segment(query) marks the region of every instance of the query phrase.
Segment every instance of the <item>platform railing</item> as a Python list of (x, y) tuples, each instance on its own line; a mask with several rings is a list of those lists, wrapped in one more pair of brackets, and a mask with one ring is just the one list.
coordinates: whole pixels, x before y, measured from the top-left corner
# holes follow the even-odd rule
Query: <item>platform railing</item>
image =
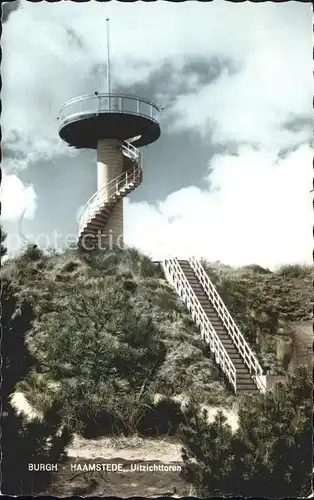
[(133, 167), (128, 170), (121, 173), (99, 189), (99, 190), (92, 195), (83, 208), (79, 220), (79, 228), (78, 232), (79, 236), (86, 225), (100, 208), (105, 204), (115, 201), (115, 195), (132, 184), (137, 185), (141, 182), (142, 176), (142, 153), (135, 147), (127, 141), (123, 141), (121, 145), (123, 155), (128, 157), (133, 160)]
[(142, 98), (120, 94), (93, 93), (76, 97), (67, 101), (61, 108), (58, 118), (61, 122), (60, 127), (61, 129), (63, 122), (73, 116), (85, 114), (112, 113), (121, 113), (132, 114), (147, 117), (157, 122), (159, 121), (159, 108), (150, 101)]

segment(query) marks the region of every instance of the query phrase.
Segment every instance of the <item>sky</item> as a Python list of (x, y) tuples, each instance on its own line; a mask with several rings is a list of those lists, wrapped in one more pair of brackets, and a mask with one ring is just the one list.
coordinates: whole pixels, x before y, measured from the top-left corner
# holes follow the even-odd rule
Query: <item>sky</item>
[(79, 94), (106, 90), (106, 17), (110, 17), (110, 38), (112, 87), (114, 91), (148, 98), (161, 107), (161, 137), (153, 144), (142, 149), (144, 174), (142, 185), (124, 200), (125, 243), (137, 247), (157, 260), (171, 255), (183, 258), (193, 255), (235, 266), (256, 264), (273, 269), (283, 264), (312, 263), (312, 128), (312, 18), (310, 5), (296, 2), (235, 4), (219, 0), (207, 4), (193, 1), (177, 4), (160, 0), (154, 3), (87, 2), (34, 3), (22, 1), (4, 12), (2, 75), (3, 182), (1, 186), (2, 222), (9, 234), (8, 243), (12, 253), (22, 244), (20, 234), (41, 246), (63, 245), (64, 238), (77, 233), (77, 213), (96, 189), (96, 152), (91, 150), (74, 151), (59, 139), (57, 116), (64, 101)]

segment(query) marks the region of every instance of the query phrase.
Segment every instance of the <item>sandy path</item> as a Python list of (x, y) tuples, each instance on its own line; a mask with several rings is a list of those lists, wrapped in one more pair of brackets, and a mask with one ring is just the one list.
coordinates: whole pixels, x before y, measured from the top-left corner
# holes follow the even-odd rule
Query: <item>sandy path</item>
[[(99, 458), (108, 459), (120, 459), (134, 461), (140, 460), (151, 461), (159, 461), (165, 463), (178, 462), (182, 462), (181, 452), (182, 444), (166, 438), (141, 438), (137, 436), (125, 438), (121, 437), (117, 438), (109, 437), (105, 437), (97, 439), (88, 439), (75, 435), (72, 443), (67, 449), (69, 457), (91, 459)], [(12, 404), (20, 415), (22, 412), (30, 421), (36, 417), (43, 418), (40, 414), (34, 410), (27, 400), (22, 392), (15, 392), (11, 399)], [(221, 408), (233, 432), (238, 428), (238, 418), (236, 412)], [(213, 421), (219, 408), (212, 406), (206, 406), (208, 413), (208, 422)]]
[(108, 459), (120, 459), (134, 461), (142, 460), (149, 461), (158, 461), (166, 463), (177, 462), (182, 462), (181, 451), (182, 444), (160, 438), (156, 439), (150, 438), (131, 437), (127, 438), (112, 438), (107, 437), (96, 439), (85, 439), (76, 435), (72, 443), (67, 449), (69, 457), (91, 459), (99, 458)]
[[(119, 458), (132, 461), (140, 460), (153, 461), (159, 461), (164, 463), (177, 462), (182, 462), (181, 452), (182, 444), (173, 440), (164, 438), (142, 438), (138, 437), (118, 438), (107, 437), (96, 439), (85, 439), (76, 435), (70, 447), (68, 447), (68, 456), (75, 458), (82, 458), (89, 459), (102, 458), (106, 459)], [(238, 417), (236, 412), (230, 410), (222, 409), (233, 432), (237, 430), (238, 426)], [(215, 407), (206, 406), (208, 413), (208, 421), (212, 423), (219, 408)]]

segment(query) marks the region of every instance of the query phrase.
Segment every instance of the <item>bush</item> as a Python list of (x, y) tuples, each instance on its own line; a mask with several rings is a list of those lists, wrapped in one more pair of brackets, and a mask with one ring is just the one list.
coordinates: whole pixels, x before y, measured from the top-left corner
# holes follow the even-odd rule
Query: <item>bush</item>
[(62, 268), (62, 272), (71, 273), (77, 269), (79, 265), (80, 264), (76, 261), (70, 260), (64, 264)]
[(184, 416), (181, 410), (180, 403), (174, 401), (170, 398), (163, 398), (162, 400), (153, 405), (146, 407), (146, 411), (141, 416), (137, 423), (137, 432), (146, 436), (161, 436), (163, 435), (172, 436), (176, 434), (180, 425), (184, 420)]
[(65, 448), (71, 440), (71, 433), (68, 428), (62, 425), (60, 414), (60, 407), (56, 401), (45, 411), (43, 421), (38, 419), (32, 422), (28, 422), (23, 415), (18, 415), (12, 406), (10, 398), (17, 385), (27, 374), (30, 370), (36, 368), (36, 362), (27, 349), (25, 342), (25, 336), (32, 322), (34, 312), (29, 303), (18, 300), (14, 287), (6, 281), (2, 280), (2, 386), (1, 390), (2, 402), (1, 430), (2, 468), (2, 485), (1, 489), (3, 494), (14, 495), (36, 493), (45, 485), (49, 484), (50, 478), (50, 473), (28, 471), (28, 463), (56, 463), (63, 460), (65, 453)]
[[(106, 279), (102, 284), (75, 290), (77, 295), (69, 298), (67, 306), (59, 311), (44, 315), (41, 320), (37, 322), (36, 329), (29, 338), (31, 349), (44, 366), (48, 376), (61, 382), (61, 395), (64, 410), (63, 417), (81, 423), (83, 427), (93, 425), (103, 427), (103, 432), (107, 433), (112, 418), (120, 429), (119, 417), (114, 412), (120, 398), (122, 402), (127, 391), (137, 394), (147, 390), (159, 367), (164, 361), (166, 354), (166, 348), (159, 336), (158, 328), (150, 317), (139, 313), (132, 307), (131, 298), (134, 292), (125, 289), (125, 283)], [(115, 405), (113, 405), (113, 393), (115, 397)], [(103, 423), (108, 420), (108, 427)]]
[(243, 266), (241, 269), (241, 271), (247, 271), (258, 274), (267, 275), (272, 274), (272, 272), (267, 268), (263, 268), (263, 267), (256, 264), (250, 264), (252, 265)]
[(4, 257), (7, 253), (7, 249), (4, 244), (5, 241), (7, 236), (6, 232), (3, 229), (1, 224), (0, 226), (0, 240), (1, 244), (0, 249), (0, 258)]
[(258, 490), (260, 496), (270, 498), (308, 496), (311, 486), (312, 470), (312, 380), (306, 370), (300, 370), (296, 377), (289, 377), (286, 385), (278, 384), (273, 393), (268, 393), (264, 396), (246, 397), (240, 402), (239, 421), (239, 430), (233, 435), (222, 414), (218, 413), (214, 422), (208, 425), (206, 412), (198, 416), (198, 409), (194, 408), (194, 416), (188, 425), (183, 426), (182, 436), (185, 447), (183, 453), (185, 477), (197, 488), (198, 495), (224, 495), (254, 496)]
[(276, 275), (291, 278), (302, 278), (306, 277), (309, 273), (309, 266), (304, 266), (296, 264), (294, 265), (286, 265), (282, 266), (278, 269)]
[(44, 257), (44, 252), (34, 244), (35, 245), (31, 244), (27, 246), (27, 247), (24, 251), (20, 257), (23, 261), (28, 262), (34, 262), (38, 261)]

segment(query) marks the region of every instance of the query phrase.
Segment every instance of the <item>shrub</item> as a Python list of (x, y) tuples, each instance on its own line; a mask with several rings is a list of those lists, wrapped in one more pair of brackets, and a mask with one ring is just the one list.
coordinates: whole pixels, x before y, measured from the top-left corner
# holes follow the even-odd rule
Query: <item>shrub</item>
[(18, 415), (12, 406), (10, 398), (18, 383), (26, 376), (30, 369), (36, 367), (36, 363), (33, 357), (29, 353), (25, 343), (25, 336), (33, 318), (33, 311), (29, 303), (18, 300), (14, 287), (6, 281), (2, 280), (2, 385), (1, 389), (2, 405), (1, 425), (2, 473), (2, 493), (11, 495), (28, 494), (37, 492), (50, 481), (50, 473), (28, 471), (28, 463), (56, 463), (63, 460), (65, 454), (64, 450), (71, 439), (71, 433), (67, 427), (61, 428), (60, 408), (56, 400), (45, 412), (43, 421), (38, 419), (32, 422), (27, 422), (24, 415)]
[(26, 248), (22, 254), (21, 253), (20, 259), (24, 261), (25, 262), (34, 262), (38, 261), (44, 257), (44, 252), (34, 244), (29, 244)]
[(147, 436), (160, 436), (165, 435), (172, 436), (176, 434), (180, 425), (185, 419), (180, 407), (180, 403), (174, 401), (170, 398), (163, 398), (162, 400), (153, 405), (146, 407), (146, 411), (141, 416), (137, 423), (137, 431), (141, 434)]
[(306, 277), (309, 273), (309, 266), (304, 266), (296, 264), (294, 265), (286, 265), (282, 266), (278, 269), (276, 275), (291, 278), (302, 278)]
[[(37, 324), (36, 329), (29, 338), (32, 351), (46, 368), (48, 376), (59, 381), (64, 390), (59, 394), (64, 403), (64, 418), (79, 421), (84, 427), (89, 422), (100, 420), (101, 427), (107, 414), (114, 416), (114, 406), (108, 407), (108, 399), (112, 400), (111, 384), (115, 384), (115, 394), (116, 406), (118, 398), (124, 398), (125, 390), (120, 391), (116, 382), (121, 381), (123, 386), (135, 394), (147, 389), (159, 367), (164, 361), (166, 354), (166, 348), (159, 336), (158, 328), (150, 317), (138, 313), (132, 306), (130, 298), (133, 293), (125, 289), (124, 282), (118, 282), (107, 280), (100, 284), (76, 291), (76, 296), (70, 297), (66, 307), (57, 313), (45, 314)], [(89, 413), (85, 419), (84, 412)], [(108, 432), (104, 426), (103, 432)]]
[(206, 411), (199, 417), (197, 413), (198, 409), (194, 408), (194, 416), (189, 423), (183, 427), (182, 436), (184, 444), (183, 457), (185, 463), (184, 472), (187, 478), (197, 489), (199, 496), (225, 495), (254, 496), (258, 490), (260, 496), (270, 498), (308, 496), (311, 487), (312, 467), (312, 382), (307, 370), (300, 370), (296, 377), (290, 376), (286, 385), (278, 384), (273, 392), (254, 397), (245, 397), (240, 401), (239, 430), (233, 435), (222, 414), (217, 414), (214, 423), (207, 424)]
[(3, 229), (1, 224), (0, 227), (0, 240), (1, 244), (0, 251), (0, 258), (4, 257), (7, 253), (7, 249), (4, 244), (7, 236), (7, 234)]
[(268, 268), (263, 268), (263, 267), (256, 264), (250, 264), (252, 265), (243, 266), (241, 269), (241, 271), (247, 271), (258, 274), (267, 275), (272, 274), (272, 270), (271, 272)]

